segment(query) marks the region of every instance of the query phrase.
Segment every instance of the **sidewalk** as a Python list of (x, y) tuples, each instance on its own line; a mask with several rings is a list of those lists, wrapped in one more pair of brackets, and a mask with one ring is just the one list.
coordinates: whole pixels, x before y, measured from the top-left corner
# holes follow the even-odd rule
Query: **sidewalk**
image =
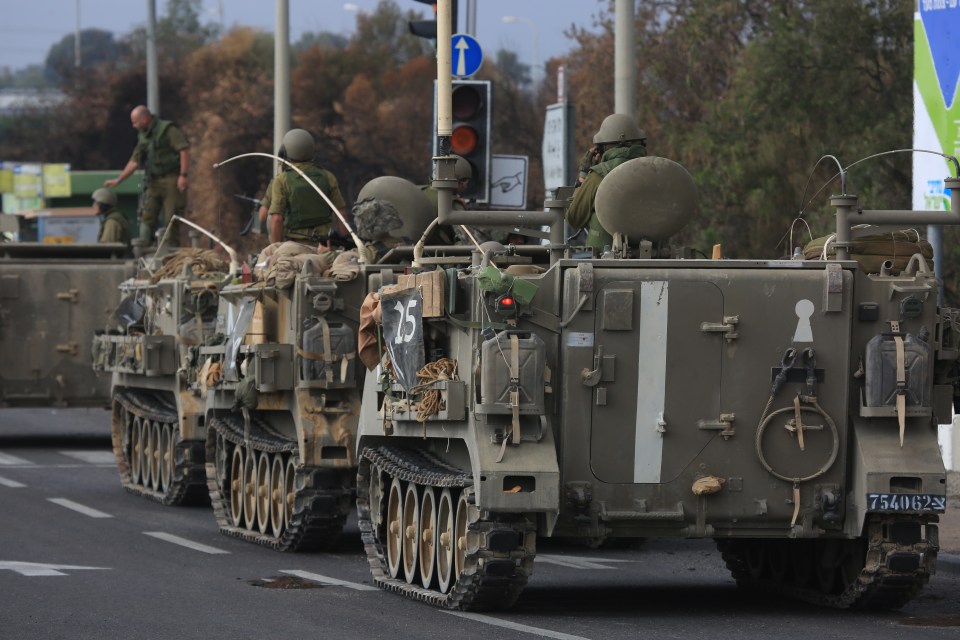
[(939, 535), (941, 553), (960, 554), (960, 472), (948, 472), (947, 487), (948, 502), (946, 513), (940, 516)]

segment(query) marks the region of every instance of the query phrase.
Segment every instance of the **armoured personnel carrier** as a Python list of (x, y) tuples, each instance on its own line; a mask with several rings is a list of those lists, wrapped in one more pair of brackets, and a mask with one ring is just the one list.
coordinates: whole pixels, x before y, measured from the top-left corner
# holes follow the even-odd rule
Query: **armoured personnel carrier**
[[(628, 160), (605, 175), (596, 194), (596, 216), (614, 240), (599, 259), (566, 245), (563, 231), (565, 192), (536, 212), (453, 212), (454, 158), (442, 152), (434, 161), (439, 224), (550, 225), (549, 244), (523, 250), (485, 245), (467, 265), (416, 253), (413, 282), (379, 289), (381, 361), (366, 374), (358, 435), (357, 506), (361, 531), (374, 582), (382, 588), (440, 606), (463, 609), (507, 608), (515, 602), (533, 570), (538, 536), (597, 541), (621, 538), (713, 538), (737, 582), (836, 607), (896, 608), (914, 597), (936, 568), (938, 514), (945, 512), (945, 473), (937, 443), (937, 424), (950, 421), (956, 387), (960, 311), (938, 307), (938, 282), (923, 253), (890, 232), (889, 225), (960, 224), (960, 198), (954, 196), (951, 212), (867, 211), (848, 193), (833, 198), (837, 228), (822, 259), (695, 260), (668, 242), (697, 209), (696, 187), (684, 167), (655, 156)], [(438, 149), (449, 149), (451, 133), (449, 1), (438, 7)], [(850, 258), (858, 247), (853, 225), (876, 224), (893, 251), (874, 268)], [(947, 178), (947, 187), (960, 188), (960, 179)]]
[(221, 292), (219, 327), (227, 339), (219, 345), (201, 348), (202, 373), (217, 368), (216, 380), (210, 379), (205, 412), (207, 427), (206, 451), (208, 488), (221, 532), (282, 550), (307, 550), (323, 548), (337, 539), (350, 509), (355, 475), (355, 439), (359, 397), (355, 361), (357, 319), (362, 295), (351, 295), (351, 289), (362, 283), (322, 275), (331, 265), (322, 256), (311, 252), (285, 277), (274, 277), (247, 285), (230, 285)]
[(127, 258), (126, 248), (119, 244), (54, 244), (2, 242), (0, 246), (0, 351), (0, 407), (91, 406), (108, 406), (110, 401), (109, 380), (90, 376), (91, 336), (107, 323), (119, 297), (117, 286), (134, 274), (134, 263)]
[[(553, 217), (552, 241), (530, 263), (508, 249), (475, 254), (474, 264), (453, 266), (422, 258), (414, 287), (381, 289), (383, 363), (367, 374), (360, 417), (357, 504), (363, 540), (376, 584), (435, 605), (469, 610), (512, 606), (533, 570), (537, 537), (578, 538), (592, 543), (613, 538), (714, 538), (737, 581), (835, 607), (898, 608), (916, 594), (936, 567), (938, 514), (945, 510), (945, 474), (937, 443), (937, 424), (950, 422), (958, 351), (958, 311), (937, 306), (938, 282), (920, 251), (896, 267), (887, 259), (872, 273), (850, 257), (857, 241), (850, 224), (960, 224), (960, 197), (950, 213), (860, 210), (855, 195), (836, 196), (836, 258), (828, 260), (686, 260), (666, 241), (696, 209), (696, 189), (687, 171), (672, 161), (653, 157), (630, 160), (606, 176), (596, 197), (603, 227), (615, 232), (612, 250), (600, 259), (573, 259), (560, 234), (563, 198), (547, 203), (548, 213), (467, 212), (471, 220), (504, 224)], [(436, 185), (441, 192), (451, 184), (451, 161), (440, 158)], [(460, 222), (457, 213), (441, 208), (441, 221)]]
[[(171, 506), (205, 500), (207, 492), (204, 463), (206, 431), (202, 380), (198, 380), (197, 352), (216, 330), (219, 290), (239, 268), (234, 252), (224, 245), (231, 258), (229, 262), (213, 250), (183, 249), (144, 258), (136, 275), (120, 284), (121, 297), (108, 330), (94, 337), (93, 360), (95, 371), (110, 372), (112, 407), (112, 444), (122, 484), (130, 492)], [(198, 227), (175, 216), (177, 222)]]

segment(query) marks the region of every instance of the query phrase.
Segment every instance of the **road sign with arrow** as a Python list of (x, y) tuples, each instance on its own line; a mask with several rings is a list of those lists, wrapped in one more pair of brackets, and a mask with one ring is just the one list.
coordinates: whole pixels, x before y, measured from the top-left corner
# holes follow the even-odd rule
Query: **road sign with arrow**
[(469, 35), (465, 34), (455, 34), (452, 38), (453, 51), (452, 68), (452, 72), (453, 76), (461, 78), (472, 76), (476, 73), (481, 65), (483, 57), (482, 50), (476, 39)]

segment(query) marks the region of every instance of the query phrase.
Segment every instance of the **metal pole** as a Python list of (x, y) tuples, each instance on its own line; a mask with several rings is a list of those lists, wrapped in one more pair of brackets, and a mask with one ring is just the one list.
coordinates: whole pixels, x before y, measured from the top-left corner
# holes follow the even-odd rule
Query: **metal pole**
[(75, 66), (78, 70), (81, 66), (81, 40), (80, 13), (81, 9), (80, 0), (76, 0), (76, 16), (75, 39)]
[[(274, 151), (280, 148), (284, 134), (290, 129), (291, 123), (290, 96), (290, 58), (289, 35), (289, 0), (275, 0), (275, 90)], [(279, 164), (275, 162), (275, 173), (280, 169)]]
[(476, 36), (476, 25), (477, 13), (476, 0), (467, 0), (466, 31), (467, 35)]
[[(940, 225), (928, 225), (927, 230), (927, 239), (931, 245), (933, 251), (934, 273), (938, 281), (943, 282), (943, 259), (944, 243), (943, 230)], [(944, 299), (944, 292), (942, 286), (938, 288), (938, 304), (943, 305)]]
[(160, 116), (158, 70), (156, 40), (156, 0), (147, 0), (147, 33), (146, 52), (147, 74), (147, 107), (154, 116)]
[(635, 52), (636, 48), (634, 20), (634, 0), (616, 0), (615, 19), (615, 112), (629, 115), (632, 119), (636, 120), (636, 73)]

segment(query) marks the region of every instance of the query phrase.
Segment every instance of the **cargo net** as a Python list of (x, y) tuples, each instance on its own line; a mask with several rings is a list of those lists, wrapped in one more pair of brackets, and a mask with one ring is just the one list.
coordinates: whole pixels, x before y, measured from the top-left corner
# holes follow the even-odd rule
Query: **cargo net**
[(182, 274), (185, 267), (189, 267), (194, 277), (198, 279), (213, 279), (227, 273), (229, 269), (229, 261), (215, 251), (207, 249), (184, 248), (173, 252), (163, 257), (163, 264), (153, 275), (150, 279), (150, 284), (155, 284), (161, 280), (175, 278)]

